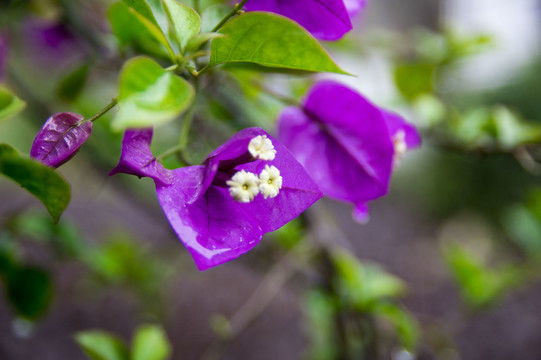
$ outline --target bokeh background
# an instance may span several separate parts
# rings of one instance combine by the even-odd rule
[[[324,199],[284,230],[267,236],[256,249],[234,261],[200,273],[168,225],[157,202],[152,181],[124,176],[107,177],[119,156],[121,135],[109,130],[110,114],[96,122],[93,136],[74,159],[58,170],[71,183],[73,200],[58,225],[53,226],[41,204],[5,177],[0,178],[0,268],[17,263],[19,277],[0,286],[0,359],[86,359],[72,336],[82,330],[103,329],[129,340],[138,324],[161,323],[173,348],[172,359],[300,359],[348,358],[335,348],[341,345],[332,324],[337,306],[322,289],[326,280],[318,263],[294,252],[299,241],[317,241],[342,247],[365,272],[360,286],[372,282],[372,287],[405,309],[413,320],[380,319],[379,315],[366,312],[379,331],[370,359],[541,359],[541,167],[536,161],[541,158],[541,74],[541,0],[381,0],[369,2],[365,12],[355,19],[355,30],[338,43],[324,43],[340,65],[357,77],[321,75],[317,78],[333,77],[359,90],[377,104],[396,110],[418,126],[424,135],[422,148],[408,153],[395,173],[390,194],[372,204],[370,220],[366,225],[353,222],[349,205]],[[108,1],[46,1],[9,1],[0,3],[0,35],[7,39],[9,53],[2,80],[27,102],[27,108],[15,117],[0,123],[0,140],[28,153],[35,135],[49,115],[62,110],[94,115],[116,95],[116,80],[123,61],[135,53],[118,47],[107,20]],[[236,129],[256,124],[272,131],[275,117],[283,105],[245,81],[252,73],[235,69],[216,76],[205,87],[207,98],[201,103],[190,142],[190,156],[196,162]],[[314,78],[284,75],[256,75],[273,90],[299,97]],[[172,129],[157,132],[156,150],[165,150],[175,141]],[[415,351],[404,349],[410,338],[417,338]],[[358,342],[367,342],[361,330]]]

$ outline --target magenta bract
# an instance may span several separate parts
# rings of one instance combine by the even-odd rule
[[[349,0],[345,1],[341,0],[290,0],[286,1],[280,0],[248,0],[245,6],[248,11],[266,11],[276,13],[287,17],[297,22],[304,27],[317,38],[324,40],[337,40],[352,29],[350,18],[364,7],[364,0]]]
[[[30,152],[30,156],[49,166],[56,168],[72,158],[91,134],[93,125],[91,121],[81,122],[84,118],[82,115],[65,111],[64,113],[56,113],[49,117],[35,138]]]
[[[311,89],[302,107],[289,107],[283,110],[279,118],[279,139],[288,147],[318,185],[327,196],[354,204],[354,218],[359,221],[365,221],[368,215],[367,202],[387,194],[395,157],[395,145],[400,139],[395,139],[395,133],[405,130],[405,141],[411,148],[419,144],[419,137],[414,128],[397,115],[381,110],[352,89],[333,81],[321,81]]]
[[[233,259],[253,248],[261,239],[264,233],[276,230],[299,215],[323,195],[315,183],[287,149],[263,130],[258,128],[249,128],[239,132],[209,155],[202,165],[185,167],[173,170],[165,169],[153,156],[150,149],[152,129],[126,131],[123,141],[121,158],[118,165],[110,174],[123,173],[152,178],[155,182],[158,200],[174,231],[193,257],[198,268],[204,270]],[[263,192],[256,195],[248,202],[242,202],[242,197],[235,198],[235,180],[247,174],[263,177],[264,172],[271,167],[279,170],[281,187],[276,195],[263,196]],[[265,136],[272,144],[276,152],[272,159],[255,158],[249,150],[252,140]],[[243,188],[239,186],[238,191],[243,192]]]

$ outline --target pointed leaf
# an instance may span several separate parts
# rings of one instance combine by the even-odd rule
[[[46,165],[56,168],[72,158],[91,134],[93,123],[89,121],[83,122],[83,116],[75,113],[66,112],[64,113],[55,113],[47,120],[35,138],[31,149],[30,156]]]
[[[144,325],[138,329],[134,337],[132,349],[132,360],[166,360],[171,352],[171,347],[164,331],[161,327],[153,325]]]
[[[113,127],[117,130],[123,130],[127,128],[141,128],[155,126],[171,121],[187,109],[194,99],[194,90],[191,84],[182,78],[167,71],[151,59],[144,57],[138,57],[127,61],[120,75],[119,110],[113,122]]]
[[[88,331],[77,333],[75,337],[76,342],[80,345],[87,356],[93,360],[129,360],[129,354],[126,345],[119,339],[113,335],[103,331],[93,330],[95,331]]]
[[[201,19],[198,13],[189,7],[176,0],[162,0],[164,9],[167,15],[168,21],[173,31],[173,33],[182,51],[185,48],[189,40],[199,33],[201,29]]]
[[[5,120],[16,115],[25,108],[26,104],[25,102],[21,100],[14,94],[8,89],[0,85],[0,121]]]
[[[29,159],[23,156],[14,148],[6,144],[0,144],[0,172],[13,180],[26,189],[41,201],[45,206],[55,222],[57,222],[61,214],[68,206],[70,199],[70,188],[63,178],[52,169],[32,159]]]
[[[293,21],[275,14],[259,12],[249,12],[234,19],[221,28],[220,32],[228,37],[214,39],[211,46],[211,54],[209,66],[213,66],[224,63],[241,62],[253,63],[267,67],[318,72],[332,72],[346,74],[333,61],[318,41],[303,28]]]

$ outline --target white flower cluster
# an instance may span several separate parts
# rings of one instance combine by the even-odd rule
[[[405,139],[405,133],[403,130],[399,130],[392,138],[392,139],[394,147],[394,153],[393,164],[395,169],[399,166],[402,158],[406,152],[407,150],[407,145]]]
[[[250,203],[260,192],[265,199],[277,197],[282,186],[283,179],[278,168],[272,165],[265,165],[265,167],[258,176],[256,174],[242,170],[235,173],[226,183],[229,187],[229,192],[233,199],[242,203]],[[274,160],[276,152],[270,139],[265,136],[260,135],[250,140],[248,150],[254,158],[264,160]]]

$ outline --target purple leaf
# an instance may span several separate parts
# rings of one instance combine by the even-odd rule
[[[93,123],[89,121],[83,122],[84,117],[79,114],[68,112],[56,113],[49,117],[35,138],[31,149],[30,156],[49,166],[56,168],[63,164],[74,156],[84,142],[88,139],[91,134]]]

